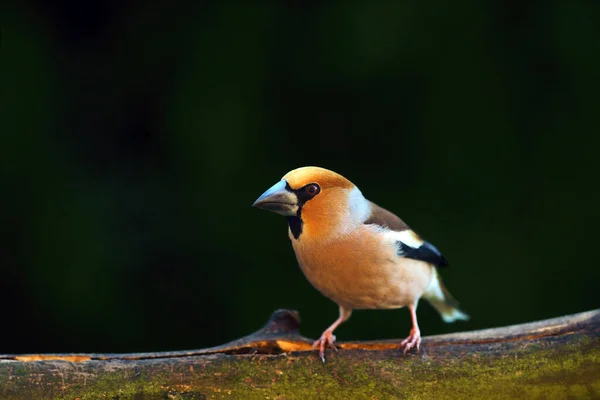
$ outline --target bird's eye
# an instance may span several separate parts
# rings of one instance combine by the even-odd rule
[[[305,185],[305,189],[306,193],[310,195],[310,196],[314,196],[318,194],[320,191],[320,187],[316,184],[310,184],[306,186]]]

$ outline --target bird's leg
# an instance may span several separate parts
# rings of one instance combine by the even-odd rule
[[[320,338],[313,343],[313,348],[319,347],[319,354],[322,361],[325,362],[325,348],[327,345],[337,350],[334,344],[336,338],[333,334],[334,331],[338,326],[349,318],[352,312],[352,309],[347,309],[341,306],[340,305],[339,310],[340,315],[338,319],[328,328],[324,331]]]
[[[409,306],[412,322],[412,327],[409,336],[400,343],[400,347],[404,347],[404,354],[406,354],[410,349],[415,347],[419,349],[421,341],[421,337],[420,332],[417,321],[416,310],[417,307],[416,304]]]

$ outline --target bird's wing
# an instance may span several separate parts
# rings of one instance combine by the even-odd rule
[[[371,214],[364,224],[373,224],[388,228],[389,229],[395,231],[401,231],[408,230],[411,228],[397,216],[391,212],[379,206],[372,202],[370,202],[371,208]]]
[[[444,267],[448,265],[448,261],[434,245],[422,239],[403,221],[397,216],[391,212],[371,202],[371,216],[363,223],[377,225],[386,229],[385,234],[391,236],[396,240],[397,252],[399,256],[427,262],[439,267]]]
[[[444,267],[449,265],[448,261],[434,245],[426,241],[423,241],[420,246],[415,248],[401,240],[396,241],[397,249],[397,254],[400,256],[417,260],[424,261],[439,267]]]

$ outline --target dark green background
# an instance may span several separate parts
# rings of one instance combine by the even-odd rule
[[[4,2],[0,7],[2,25],[0,131],[0,245],[2,324],[1,352],[109,352],[168,350],[207,347],[239,337],[259,328],[274,309],[284,307],[301,311],[303,334],[316,338],[337,316],[337,306],[310,286],[297,266],[282,217],[249,207],[254,200],[291,168],[316,164],[342,173],[360,187],[366,197],[394,211],[445,253],[452,266],[442,271],[445,283],[473,318],[470,322],[446,325],[424,301],[418,311],[423,335],[513,324],[587,310],[599,306],[598,230],[600,122],[600,3],[589,1],[429,1],[197,3],[113,1]],[[408,311],[359,311],[336,333],[340,340],[403,337],[409,332]]]

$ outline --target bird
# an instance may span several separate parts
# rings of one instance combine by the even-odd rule
[[[307,280],[322,294],[337,304],[339,308],[339,318],[313,343],[313,348],[318,348],[320,358],[324,363],[326,346],[336,350],[334,331],[351,316],[353,310],[409,308],[412,325],[409,335],[399,344],[405,355],[411,349],[420,350],[421,338],[416,311],[420,298],[426,299],[438,312],[446,323],[470,319],[443,284],[438,270],[450,265],[443,254],[432,244],[421,237],[396,215],[365,198],[357,186],[342,175],[324,168],[313,166],[307,166],[291,170],[257,199],[251,206],[285,216],[288,224],[288,234],[299,265]]]

